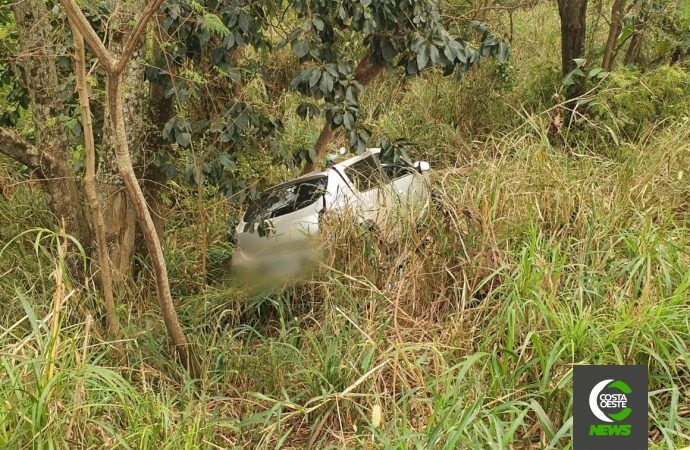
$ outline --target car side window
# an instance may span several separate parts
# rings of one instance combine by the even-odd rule
[[[415,173],[416,171],[415,169],[406,165],[400,164],[396,164],[392,165],[383,165],[382,168],[385,174],[387,175],[389,179],[393,180]]]
[[[355,188],[362,193],[378,187],[379,185],[383,183],[383,177],[381,172],[373,157],[369,157],[345,168],[345,172],[347,176],[352,182]]]

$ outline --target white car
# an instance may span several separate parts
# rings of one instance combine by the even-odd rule
[[[395,217],[395,213],[413,205],[418,209],[425,208],[429,199],[428,176],[430,166],[426,161],[420,161],[413,164],[382,165],[377,157],[381,149],[371,148],[360,155],[332,165],[321,172],[306,175],[270,188],[248,207],[237,227],[237,243],[232,259],[232,267],[251,267],[271,271],[282,271],[299,268],[316,255],[318,248],[314,246],[311,237],[318,233],[322,214],[326,212],[344,213],[348,209],[354,212],[359,221],[380,229],[390,228],[390,218]]]

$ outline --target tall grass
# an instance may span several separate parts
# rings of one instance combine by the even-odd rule
[[[434,173],[435,204],[419,219],[404,219],[395,240],[381,240],[352,221],[334,221],[322,236],[330,249],[319,270],[277,288],[253,290],[230,278],[192,289],[177,305],[183,319],[205,353],[205,375],[199,392],[174,367],[153,302],[121,304],[120,312],[129,322],[126,363],[118,363],[90,313],[100,310],[92,292],[66,292],[59,321],[53,327],[54,293],[61,288],[51,279],[56,253],[48,251],[36,256],[18,241],[8,247],[6,258],[19,258],[41,283],[28,283],[27,271],[11,270],[1,283],[5,304],[0,341],[0,445],[5,448],[471,448],[571,448],[573,364],[644,364],[649,366],[650,448],[671,450],[690,442],[690,378],[687,227],[682,171],[689,131],[671,124],[637,146],[639,156],[620,163],[588,155],[567,156],[546,145],[538,133],[519,133],[485,141],[474,163]]]
[[[79,448],[140,449],[299,448],[422,449],[572,449],[572,367],[576,364],[644,364],[649,366],[649,442],[652,449],[672,450],[690,445],[690,329],[687,166],[690,132],[683,122],[661,119],[633,136],[608,130],[593,117],[561,149],[553,146],[547,131],[558,81],[557,19],[549,3],[530,10],[515,12],[513,71],[488,63],[460,84],[433,75],[403,81],[397,76],[382,76],[362,96],[362,112],[377,136],[407,137],[419,144],[416,156],[432,162],[433,203],[421,216],[403,215],[395,239],[382,239],[351,220],[334,220],[319,238],[327,251],[319,268],[277,286],[251,286],[228,271],[223,262],[229,254],[227,215],[237,213],[222,198],[200,198],[183,186],[172,184],[164,247],[181,320],[204,356],[204,377],[195,386],[177,369],[147,277],[147,261],[139,260],[140,273],[119,301],[118,313],[123,324],[126,361],[119,361],[104,333],[101,300],[93,289],[73,290],[54,276],[62,261],[54,245],[35,246],[36,233],[25,233],[2,252],[0,267],[0,449]],[[54,226],[42,200],[26,185],[4,176],[0,204],[0,246],[29,229]],[[294,149],[305,147],[320,127],[287,114],[285,140]],[[290,93],[276,100],[278,107],[291,110],[300,100]],[[274,78],[286,77],[295,67],[276,67]],[[207,273],[200,272],[203,257],[208,258]],[[271,170],[273,178],[289,174]]]

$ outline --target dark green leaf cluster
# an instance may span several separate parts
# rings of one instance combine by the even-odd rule
[[[394,165],[398,165],[402,163],[412,164],[412,160],[409,154],[409,150],[414,147],[413,143],[404,139],[397,139],[392,141],[389,139],[384,137],[379,140],[376,145],[378,147],[382,149],[378,157],[383,164]]]
[[[270,48],[270,44],[263,32],[268,26],[267,18],[272,14],[276,7],[276,3],[269,1],[251,1],[215,0],[199,2],[192,0],[169,0],[162,5],[160,11],[165,18],[162,24],[163,28],[174,40],[167,49],[168,53],[178,64],[183,64],[187,59],[198,60],[208,55],[212,64],[226,70],[234,64],[231,54],[232,50],[248,45],[258,48]]]
[[[278,3],[252,1],[216,0],[198,2],[194,0],[172,0],[163,4],[160,11],[163,17],[162,27],[167,37],[160,59],[146,70],[146,77],[152,83],[165,84],[165,96],[173,101],[179,114],[168,121],[162,133],[169,142],[188,150],[185,178],[194,184],[214,184],[229,196],[246,185],[233,177],[238,153],[253,153],[268,147],[279,148],[278,144],[271,144],[283,130],[281,121],[260,107],[234,98],[246,83],[263,75],[263,69],[257,62],[240,58],[242,48],[249,45],[259,50],[271,50],[271,44],[265,33],[269,25],[269,19],[275,12]],[[161,164],[169,176],[175,176],[178,170],[168,167],[170,159],[163,158]]]
[[[352,149],[360,149],[366,144],[359,139],[369,132],[356,121],[359,104],[358,96],[363,90],[362,81],[355,64],[343,49],[343,43],[349,36],[360,35],[366,51],[361,64],[378,67],[403,67],[408,76],[416,76],[426,69],[438,68],[446,75],[454,74],[457,80],[482,58],[496,56],[503,64],[510,54],[510,45],[490,32],[486,25],[475,22],[468,24],[467,36],[480,36],[477,49],[467,39],[450,33],[442,21],[441,6],[439,0],[297,0],[289,3],[301,21],[279,46],[291,45],[293,54],[306,66],[292,81],[291,86],[305,96],[320,101],[324,116],[332,128],[345,127]],[[302,118],[315,117],[319,109],[315,103],[307,102],[299,106],[297,112]]]
[[[53,0],[47,3],[47,17],[54,29],[52,54],[56,59],[56,67],[60,81],[59,90],[60,100],[63,106],[61,113],[56,118],[68,133],[72,145],[83,144],[83,130],[81,122],[81,113],[76,93],[76,83],[73,71],[72,42],[71,29],[65,25],[66,17],[60,7],[58,0]],[[0,126],[16,126],[29,106],[30,100],[21,59],[17,60],[16,55],[21,54],[16,30],[10,26],[14,19],[9,7],[6,3],[0,10],[0,27],[9,26],[5,30],[12,30],[0,42],[0,87],[3,97],[3,106],[0,110]],[[94,30],[103,37],[104,24],[108,21],[111,14],[112,1],[83,4],[82,11]],[[103,115],[104,108],[98,106],[103,98],[95,95],[91,97],[95,138],[99,148],[102,135]],[[104,72],[102,68],[98,68],[89,74],[100,87],[104,81]],[[75,151],[76,163],[74,169],[75,173],[80,172],[82,160]],[[92,58],[92,54],[87,51],[87,59]],[[34,137],[27,135],[30,140]]]
[[[262,114],[253,106],[245,102],[231,100],[226,103],[220,113],[210,119],[193,121],[188,118],[173,117],[164,127],[163,134],[170,143],[186,149],[188,162],[185,171],[185,178],[194,185],[209,183],[218,186],[222,192],[229,196],[235,193],[238,187],[243,188],[244,184],[236,186],[228,176],[228,172],[237,169],[235,155],[238,149],[250,154],[257,152],[256,141],[269,137],[274,137],[283,130],[283,123],[275,117]],[[202,136],[197,141],[201,148],[199,151],[192,151],[193,136]],[[172,178],[178,171],[165,165],[167,174]],[[211,140],[208,144],[204,145],[204,140]]]

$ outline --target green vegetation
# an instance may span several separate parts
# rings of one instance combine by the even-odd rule
[[[332,224],[322,236],[331,250],[321,268],[281,287],[257,289],[232,275],[223,262],[232,253],[227,218],[240,208],[208,189],[202,192],[185,184],[182,173],[168,183],[163,198],[169,210],[163,244],[178,316],[204,362],[202,379],[196,385],[181,372],[161,320],[147,258],[140,256],[117,311],[123,330],[126,361],[119,360],[106,331],[103,301],[92,279],[81,289],[63,277],[62,239],[48,230],[56,223],[39,192],[15,162],[0,161],[0,448],[212,449],[226,448],[495,449],[572,449],[573,364],[643,364],[649,366],[649,448],[671,450],[690,445],[690,274],[687,155],[690,150],[690,75],[686,64],[661,64],[646,71],[621,67],[590,88],[588,115],[553,135],[561,85],[557,11],[547,3],[512,13],[514,27],[511,60],[486,62],[459,82],[430,72],[408,80],[391,73],[375,79],[360,96],[360,118],[370,124],[373,138],[404,138],[415,143],[414,156],[431,161],[437,200],[420,222],[405,221],[396,243],[380,243],[349,221]],[[295,115],[300,94],[291,91],[269,101],[284,112],[283,142],[296,147],[315,141],[319,128]],[[236,170],[267,185],[294,175],[266,155],[238,156]],[[289,71],[290,60],[277,57],[273,71]]]

